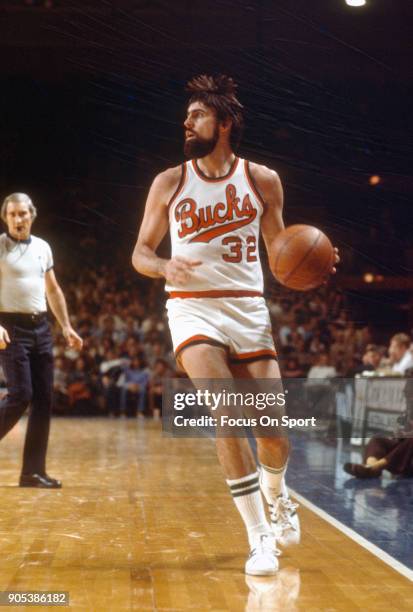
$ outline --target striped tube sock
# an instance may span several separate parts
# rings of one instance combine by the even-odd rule
[[[258,471],[246,476],[236,479],[227,480],[235,504],[243,520],[247,530],[250,547],[253,548],[260,535],[267,534],[270,532],[270,527],[267,521],[260,489]]]
[[[260,483],[261,489],[268,504],[273,504],[279,495],[284,495],[288,497],[288,491],[285,482],[285,475],[287,467],[286,463],[282,468],[273,468],[265,465],[261,465],[260,478]]]

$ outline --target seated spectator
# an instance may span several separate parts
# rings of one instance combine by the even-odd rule
[[[110,349],[107,354],[106,358],[102,361],[99,367],[100,378],[103,394],[104,412],[109,415],[113,414],[116,418],[120,416],[121,392],[118,382],[121,375],[124,369],[128,364],[129,360],[124,358],[120,358],[118,353],[115,349]]]
[[[98,319],[98,325],[101,330],[105,330],[103,329],[106,328],[112,333],[121,331],[124,325],[121,319],[118,314],[115,306],[113,302],[109,298],[110,296],[107,290],[105,295],[106,301],[102,305],[102,310],[100,315]]]
[[[404,375],[406,370],[413,367],[413,355],[410,350],[411,339],[407,334],[399,333],[390,338],[389,354],[392,373]]]
[[[380,437],[373,437],[368,443],[364,455],[364,464],[344,463],[344,470],[345,472],[357,478],[374,478],[379,477],[384,469],[398,476],[409,477],[413,477],[413,438],[405,438],[395,439]]]
[[[129,339],[133,339],[139,344],[142,338],[142,335],[140,331],[138,323],[133,316],[127,316],[125,321],[125,325],[122,331],[120,338],[119,337],[120,342],[124,342]]]
[[[288,314],[290,315],[284,317],[284,323],[280,326],[278,331],[279,341],[280,346],[283,347],[287,345],[292,332],[294,327],[293,318],[292,314]]]
[[[160,359],[166,362],[166,364],[169,368],[174,369],[175,359],[174,355],[172,351],[168,350],[164,343],[159,340],[155,340],[152,344],[147,343],[145,353],[147,363],[150,368],[153,368],[156,362]]]
[[[115,317],[111,315],[108,315],[100,319],[99,327],[94,334],[98,337],[102,337],[110,338],[113,342],[117,344],[121,341],[123,336],[122,331],[116,328],[116,321]],[[116,318],[119,319],[119,317]]]
[[[318,355],[326,353],[327,348],[325,344],[321,341],[317,333],[311,340],[308,346],[308,351],[313,355]]]
[[[83,358],[79,357],[74,364],[74,370],[67,376],[67,390],[69,405],[73,414],[90,414],[96,412],[96,407],[93,400],[94,395],[93,390],[93,380],[90,373],[90,369]]]
[[[129,359],[131,356],[139,354],[142,350],[142,346],[139,340],[134,337],[128,337],[125,342],[120,345],[120,356]]]
[[[333,378],[337,376],[336,370],[334,366],[330,365],[329,360],[328,354],[323,352],[319,354],[316,364],[311,367],[307,375],[308,381],[309,383],[313,383],[313,379],[328,379]],[[320,384],[318,380],[314,384]]]
[[[53,410],[57,413],[62,414],[67,411],[69,403],[68,402],[68,391],[67,387],[68,369],[64,359],[60,357],[55,359],[54,368],[54,374],[53,387],[54,395]]]
[[[290,355],[295,354],[299,351],[301,347],[304,347],[304,342],[303,338],[299,335],[297,331],[293,331],[287,335],[285,344],[282,348],[282,353],[285,355]]]
[[[151,332],[157,332],[163,334],[165,331],[165,325],[159,316],[154,313],[152,313],[144,319],[141,326],[141,331],[145,337]]]
[[[159,419],[162,412],[162,405],[163,383],[164,379],[173,374],[168,366],[167,362],[160,358],[155,361],[150,377],[148,393],[149,399],[149,407],[152,414],[155,419]]]
[[[347,358],[351,352],[351,351],[345,341],[344,336],[344,332],[340,329],[334,324],[330,326],[331,330],[332,342],[330,346],[330,356],[334,363],[338,360],[342,360]]]
[[[109,352],[114,350],[115,345],[113,341],[109,338],[95,338],[94,340],[96,344],[97,348],[95,357],[95,361],[99,364],[106,360],[107,356]]]
[[[304,370],[301,368],[297,358],[294,356],[289,356],[286,361],[282,368],[282,374],[284,378],[299,378],[304,377]]]
[[[362,357],[362,364],[360,368],[361,371],[376,371],[379,369],[384,353],[382,348],[376,345],[372,344],[368,344]]]
[[[124,410],[127,417],[136,417],[138,413],[143,416],[146,407],[147,391],[149,380],[149,374],[145,367],[142,357],[137,355],[132,357],[130,364],[124,370],[119,379],[117,384],[121,389],[121,406]]]
[[[367,444],[364,454],[364,464],[345,463],[344,468],[345,472],[357,478],[372,478],[379,477],[384,469],[396,476],[407,477],[413,477],[413,368],[409,368],[405,373],[407,378],[404,390],[404,394],[406,401],[406,412],[400,420],[404,430],[397,432],[400,437],[388,438],[377,436],[373,437]]]
[[[372,341],[370,328],[367,325],[356,330],[355,337],[355,342],[356,350],[361,354],[366,346],[371,345]]]

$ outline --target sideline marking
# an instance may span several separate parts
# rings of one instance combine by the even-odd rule
[[[339,530],[351,539],[377,557],[396,571],[413,582],[413,571],[374,544],[369,541],[359,534],[339,521],[329,514],[298,493],[287,485],[287,487],[293,497],[303,505]]]

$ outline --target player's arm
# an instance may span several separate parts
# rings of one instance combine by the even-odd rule
[[[10,338],[7,329],[0,325],[0,350],[4,350],[6,347],[10,342]]]
[[[264,211],[261,220],[261,230],[268,255],[272,245],[279,232],[284,229],[283,215],[283,191],[280,179],[276,172],[262,165],[250,163],[250,172],[255,185],[264,204]]]
[[[186,258],[178,257],[167,259],[159,257],[155,252],[169,229],[168,205],[179,184],[181,176],[181,166],[167,170],[157,175],[152,184],[146,202],[144,215],[132,257],[132,264],[139,273],[154,278],[164,277],[173,284],[184,285],[189,278],[192,268],[200,263]]]
[[[58,283],[53,269],[49,269],[45,275],[46,295],[48,303],[54,315],[61,326],[63,335],[67,341],[68,345],[80,351],[84,342],[82,340],[72,327],[70,323],[66,302],[62,289]]]

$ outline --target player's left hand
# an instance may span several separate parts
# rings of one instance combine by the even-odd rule
[[[334,247],[334,259],[333,266],[331,270],[331,273],[334,274],[337,272],[336,267],[335,267],[340,261],[339,251],[337,247]]]
[[[69,347],[80,351],[83,346],[83,342],[82,338],[78,335],[72,327],[68,326],[68,327],[63,328],[62,332],[65,339]]]
[[[337,272],[336,265],[340,262],[339,251],[337,247],[334,247],[334,258],[332,267],[325,276],[322,284],[325,285],[328,283],[329,278],[330,274],[334,274]]]

